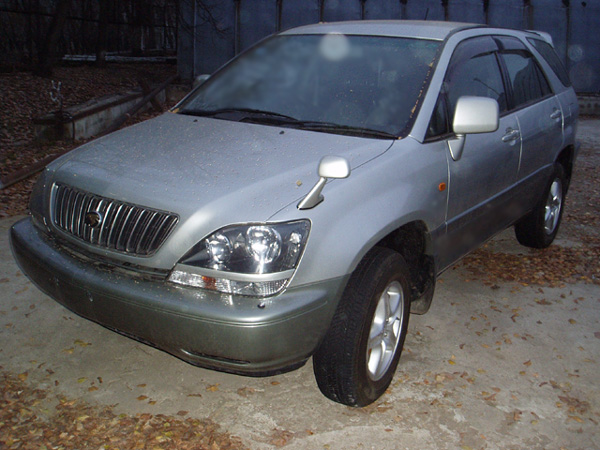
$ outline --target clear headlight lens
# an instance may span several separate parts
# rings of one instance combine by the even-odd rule
[[[230,259],[233,249],[232,244],[226,236],[222,234],[217,234],[206,240],[205,244],[210,260],[217,264],[223,264],[227,263]]]
[[[309,235],[310,223],[307,219],[292,222],[273,224],[254,224],[230,226],[219,230],[196,244],[180,261],[170,275],[169,280],[175,283],[233,294],[260,296],[274,295],[285,287],[298,263]]]
[[[251,226],[246,232],[246,236],[247,250],[249,254],[258,265],[259,267],[263,267],[266,265],[271,263],[280,256],[281,250],[282,238],[275,228],[265,226]]]

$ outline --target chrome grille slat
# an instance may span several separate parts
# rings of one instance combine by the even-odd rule
[[[71,231],[72,233],[73,227],[72,228],[73,211],[75,205],[71,208],[67,205],[72,205],[75,201],[77,198],[77,193],[75,192],[70,192],[68,196],[68,197],[65,210],[65,227],[67,227],[67,231]]]
[[[106,200],[101,198],[97,199],[93,202],[92,210],[97,211],[104,217],[105,213],[105,206]],[[90,229],[90,235],[89,239],[93,244],[98,245],[99,243],[99,236],[101,231],[102,225],[99,229]]]
[[[121,204],[119,204],[116,211],[114,216],[111,221],[110,226],[109,234],[107,240],[106,246],[110,248],[110,243],[113,242],[114,237],[113,239],[114,232],[118,230],[118,226],[117,226],[121,212],[123,209],[125,205]]]
[[[123,246],[127,252],[133,252],[130,248],[131,241],[136,238],[136,234],[138,223],[143,211],[138,209],[133,209],[130,218],[129,216],[128,224],[131,228],[126,230],[127,232],[123,240]]]
[[[125,250],[125,247],[122,242],[123,240],[123,236],[125,236],[125,231],[127,227],[131,224],[129,220],[133,211],[133,207],[128,205],[126,208],[126,214],[121,223],[119,227],[120,228],[120,232],[117,237],[115,244],[117,249],[121,249],[121,248]]]
[[[106,242],[102,240],[106,233],[106,229],[110,230],[109,226],[110,222],[111,215],[113,210],[114,203],[107,201],[107,206],[104,207],[105,218],[101,225],[101,228],[99,233],[98,240],[97,244],[101,246],[105,246]]]
[[[151,225],[154,220],[157,216],[157,214],[153,212],[149,212],[143,224],[143,228],[140,234],[136,247],[136,252],[140,252],[142,248],[142,243],[145,242],[145,239],[151,229],[152,231]]]
[[[141,237],[141,234],[144,232],[143,225],[148,212],[143,210],[138,216],[133,227],[134,232],[131,233],[126,245],[127,250],[134,253],[137,251],[138,245],[138,241]]]
[[[71,217],[69,213],[70,209],[68,206],[75,195],[75,192],[66,192],[64,196],[64,206],[63,219],[64,227],[69,227]]]
[[[52,221],[55,226],[65,232],[83,241],[96,246],[136,256],[149,256],[156,252],[169,235],[178,221],[178,217],[174,214],[122,202],[103,197],[63,185],[54,185]],[[91,227],[85,223],[86,215],[91,212],[98,213],[102,218],[100,225],[96,228]]]
[[[57,204],[62,204],[64,201],[64,191],[57,193],[56,199],[55,200]],[[65,225],[62,224],[64,223],[63,221],[62,214],[59,214],[57,218],[58,223],[61,228]]]
[[[150,242],[150,246],[153,246],[155,242],[159,237],[159,232],[158,230],[162,229],[167,223],[168,217],[162,217],[159,219],[159,223],[155,231],[153,232],[153,236]]]
[[[76,216],[78,217],[77,224],[77,230],[78,236],[85,240],[86,240],[86,228],[84,222],[85,215],[89,212],[89,208],[92,199],[84,195],[81,202],[81,206],[79,214]]]

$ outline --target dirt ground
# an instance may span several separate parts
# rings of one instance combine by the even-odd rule
[[[430,312],[423,316],[412,316],[405,347],[396,376],[388,392],[374,404],[364,409],[353,409],[330,402],[321,395],[313,378],[311,362],[297,371],[269,378],[248,378],[195,368],[169,355],[116,334],[70,313],[34,288],[20,272],[11,257],[6,233],[15,216],[0,219],[0,396],[0,447],[10,449],[56,448],[91,449],[226,449],[239,448],[334,449],[591,450],[600,448],[600,394],[597,381],[600,368],[600,298],[598,258],[600,247],[600,197],[597,168],[600,164],[600,120],[581,120],[579,137],[583,144],[567,203],[566,214],[555,246],[540,252],[520,247],[509,229],[441,276]]]

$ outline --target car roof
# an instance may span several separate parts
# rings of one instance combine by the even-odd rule
[[[407,37],[436,40],[444,40],[451,34],[461,30],[486,26],[468,23],[437,21],[390,20],[362,21],[331,22],[309,25],[291,29],[281,33],[285,35],[296,34],[316,34],[339,33],[350,35],[368,35],[398,37]]]

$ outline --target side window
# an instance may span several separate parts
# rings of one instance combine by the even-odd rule
[[[549,65],[560,80],[563,85],[567,87],[571,85],[567,71],[552,46],[548,42],[533,38],[528,38],[528,40],[542,56]]]
[[[514,107],[517,108],[523,105],[534,102],[550,94],[551,90],[547,81],[532,55],[525,52],[512,52],[510,53],[503,53],[502,57],[506,66],[512,87],[513,93]]]
[[[462,96],[477,96],[493,98],[498,101],[499,107],[501,113],[507,110],[507,104],[504,86],[496,55],[495,53],[489,53],[485,54],[477,55],[460,64],[456,64],[447,75],[446,80],[446,90],[448,98],[449,108],[452,118],[458,99]]]

